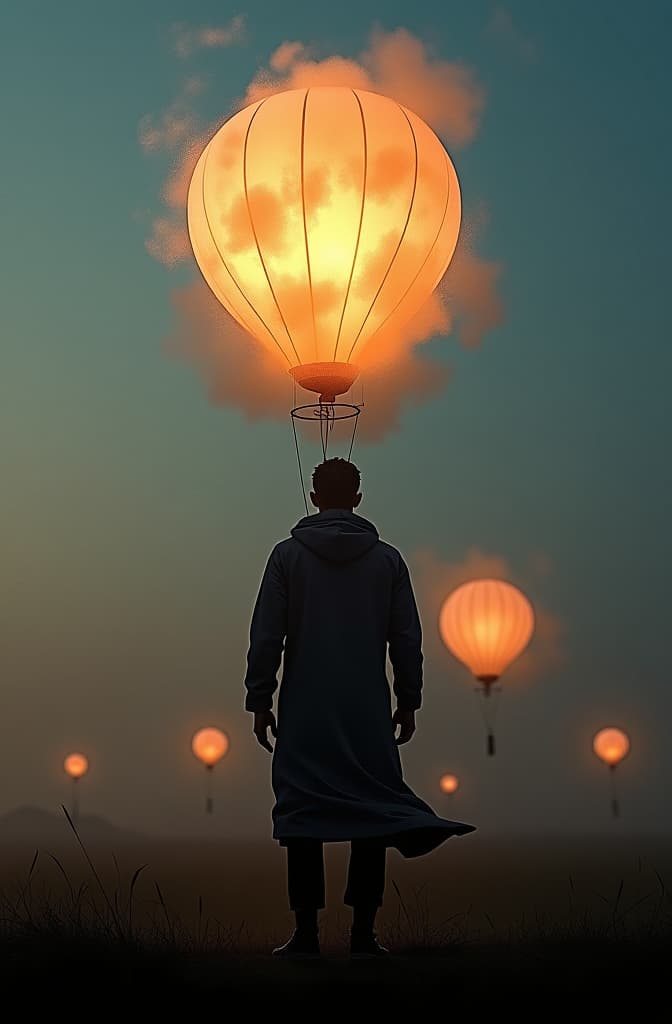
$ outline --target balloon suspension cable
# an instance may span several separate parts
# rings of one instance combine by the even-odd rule
[[[213,801],[212,788],[213,765],[206,765],[207,774],[206,789],[206,814],[212,814],[214,805]]]
[[[335,421],[333,403],[327,403],[320,401],[319,411],[320,438],[323,457],[323,461],[327,461],[329,438]]]
[[[353,419],[353,428],[349,444],[347,461],[351,461],[356,435],[359,416],[362,406],[348,403],[322,401],[304,405],[294,405],[290,412],[292,422],[293,434],[301,487],[306,515],[309,514],[305,482],[301,459],[299,442],[296,424],[297,420],[312,421],[318,420],[320,436],[320,445],[322,453],[323,461],[327,461],[329,450],[329,441],[336,422],[342,420]],[[294,383],[294,401],[296,404],[296,387]]]
[[[355,416],[352,434],[348,454],[347,461],[350,462],[354,445],[359,419],[359,414]],[[363,377],[360,377],[361,396],[360,401],[357,407],[360,412],[364,406],[364,384]]]
[[[475,689],[478,699],[479,709],[487,732],[486,749],[488,756],[494,756],[496,751],[496,745],[494,728],[499,704],[499,696],[501,692],[501,687],[493,686],[491,682]]]
[[[72,791],[71,816],[74,823],[77,823],[79,816],[79,812],[78,785],[77,787],[78,779],[76,776],[72,778]]]
[[[610,799],[612,818],[620,818],[620,805],[617,793],[616,784],[616,778],[615,774],[616,764],[609,765],[610,782],[611,800]]]
[[[301,492],[303,498],[306,516],[309,514],[304,480],[298,441],[295,419],[292,415],[292,423],[295,447],[297,458],[298,467],[300,479]]]
[[[351,437],[350,444],[348,452],[347,461],[350,462],[354,445],[359,419],[359,416],[355,416],[354,419],[353,429]]]

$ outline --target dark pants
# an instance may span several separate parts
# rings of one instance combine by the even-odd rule
[[[325,878],[322,840],[313,839],[296,839],[286,841],[287,852],[288,886],[290,909],[295,911],[325,908]],[[366,839],[356,839],[351,841],[351,850],[346,890],[344,896],[345,904],[353,907],[370,908],[382,906],[385,881],[386,846],[378,840]]]

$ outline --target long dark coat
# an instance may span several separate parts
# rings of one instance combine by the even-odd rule
[[[403,782],[401,763],[393,729],[390,687],[385,671],[388,650],[393,671],[393,689],[399,709],[415,710],[421,706],[422,674],[421,628],[408,570],[398,550],[380,540],[374,525],[348,510],[331,510],[303,518],[291,532],[292,536],[274,547],[267,563],[252,618],[246,680],[248,711],[271,710],[284,647],[284,662],[278,702],[278,733],[273,756],[272,783],[277,802],[273,810],[274,836],[283,846],[291,838],[318,838],[329,842],[376,836],[408,857],[427,852],[450,836],[472,832],[472,825],[442,819]]]

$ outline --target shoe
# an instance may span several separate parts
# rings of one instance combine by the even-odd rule
[[[282,946],[275,948],[272,952],[273,957],[281,959],[318,959],[321,955],[318,935],[317,932],[302,932],[295,930],[289,941]]]
[[[380,944],[374,932],[362,934],[351,933],[350,948],[350,956],[356,958],[382,958],[390,955],[390,951]]]

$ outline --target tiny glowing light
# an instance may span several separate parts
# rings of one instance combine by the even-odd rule
[[[446,774],[441,777],[439,784],[441,791],[446,794],[452,794],[459,788],[459,780],[454,774]]]
[[[65,758],[64,763],[64,771],[73,779],[79,779],[87,773],[89,766],[88,758],[84,755],[79,753],[72,753]]]
[[[225,733],[216,728],[208,727],[196,732],[192,740],[192,750],[195,755],[206,767],[211,768],[226,754],[229,746],[229,740]]]
[[[617,728],[608,727],[599,731],[593,738],[593,749],[598,758],[599,758],[610,767],[614,767],[627,756],[630,749],[630,741],[626,733]]]

